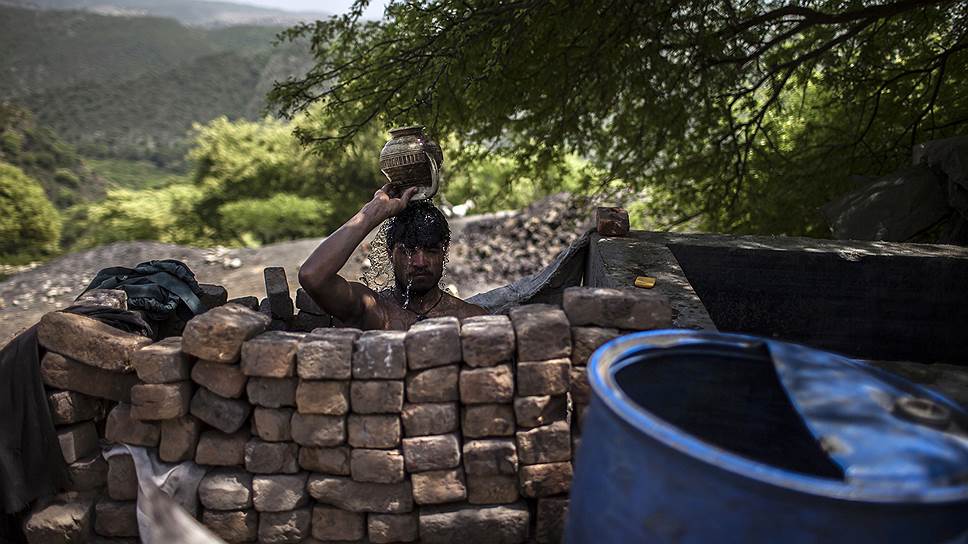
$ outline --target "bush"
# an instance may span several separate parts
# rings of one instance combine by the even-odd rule
[[[253,241],[263,244],[292,239],[327,235],[332,207],[327,203],[320,200],[286,193],[279,193],[264,199],[244,199],[222,205],[219,210],[222,225],[239,239],[245,241]]]
[[[40,256],[50,255],[58,251],[61,228],[61,220],[55,208],[47,198],[39,182],[28,176],[19,168],[5,163],[0,163],[0,259],[16,255],[20,257],[25,255]]]

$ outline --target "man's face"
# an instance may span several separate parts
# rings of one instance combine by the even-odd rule
[[[445,253],[441,247],[423,247],[419,246],[410,248],[401,243],[395,243],[391,257],[397,287],[402,292],[406,290],[409,283],[411,293],[417,295],[426,293],[439,284],[443,271],[443,265]]]

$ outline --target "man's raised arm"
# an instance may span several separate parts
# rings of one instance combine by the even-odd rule
[[[373,199],[362,207],[362,209],[319,245],[302,265],[299,272],[299,283],[322,309],[342,321],[366,329],[383,328],[385,319],[374,292],[360,283],[350,282],[339,276],[338,272],[370,231],[388,218],[398,214],[406,207],[416,188],[407,189],[399,198],[390,197],[385,186],[374,193]]]

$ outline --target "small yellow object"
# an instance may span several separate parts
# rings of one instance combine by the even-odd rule
[[[654,287],[656,282],[656,278],[652,277],[644,276],[639,276],[635,278],[634,285],[639,288],[650,289]]]

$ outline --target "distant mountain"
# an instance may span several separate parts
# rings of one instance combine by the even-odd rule
[[[290,26],[300,22],[311,21],[328,17],[328,12],[294,12],[235,3],[204,0],[0,0],[0,5],[49,10],[80,10],[107,15],[142,16],[151,16],[171,18],[190,26],[214,27],[244,25]]]

